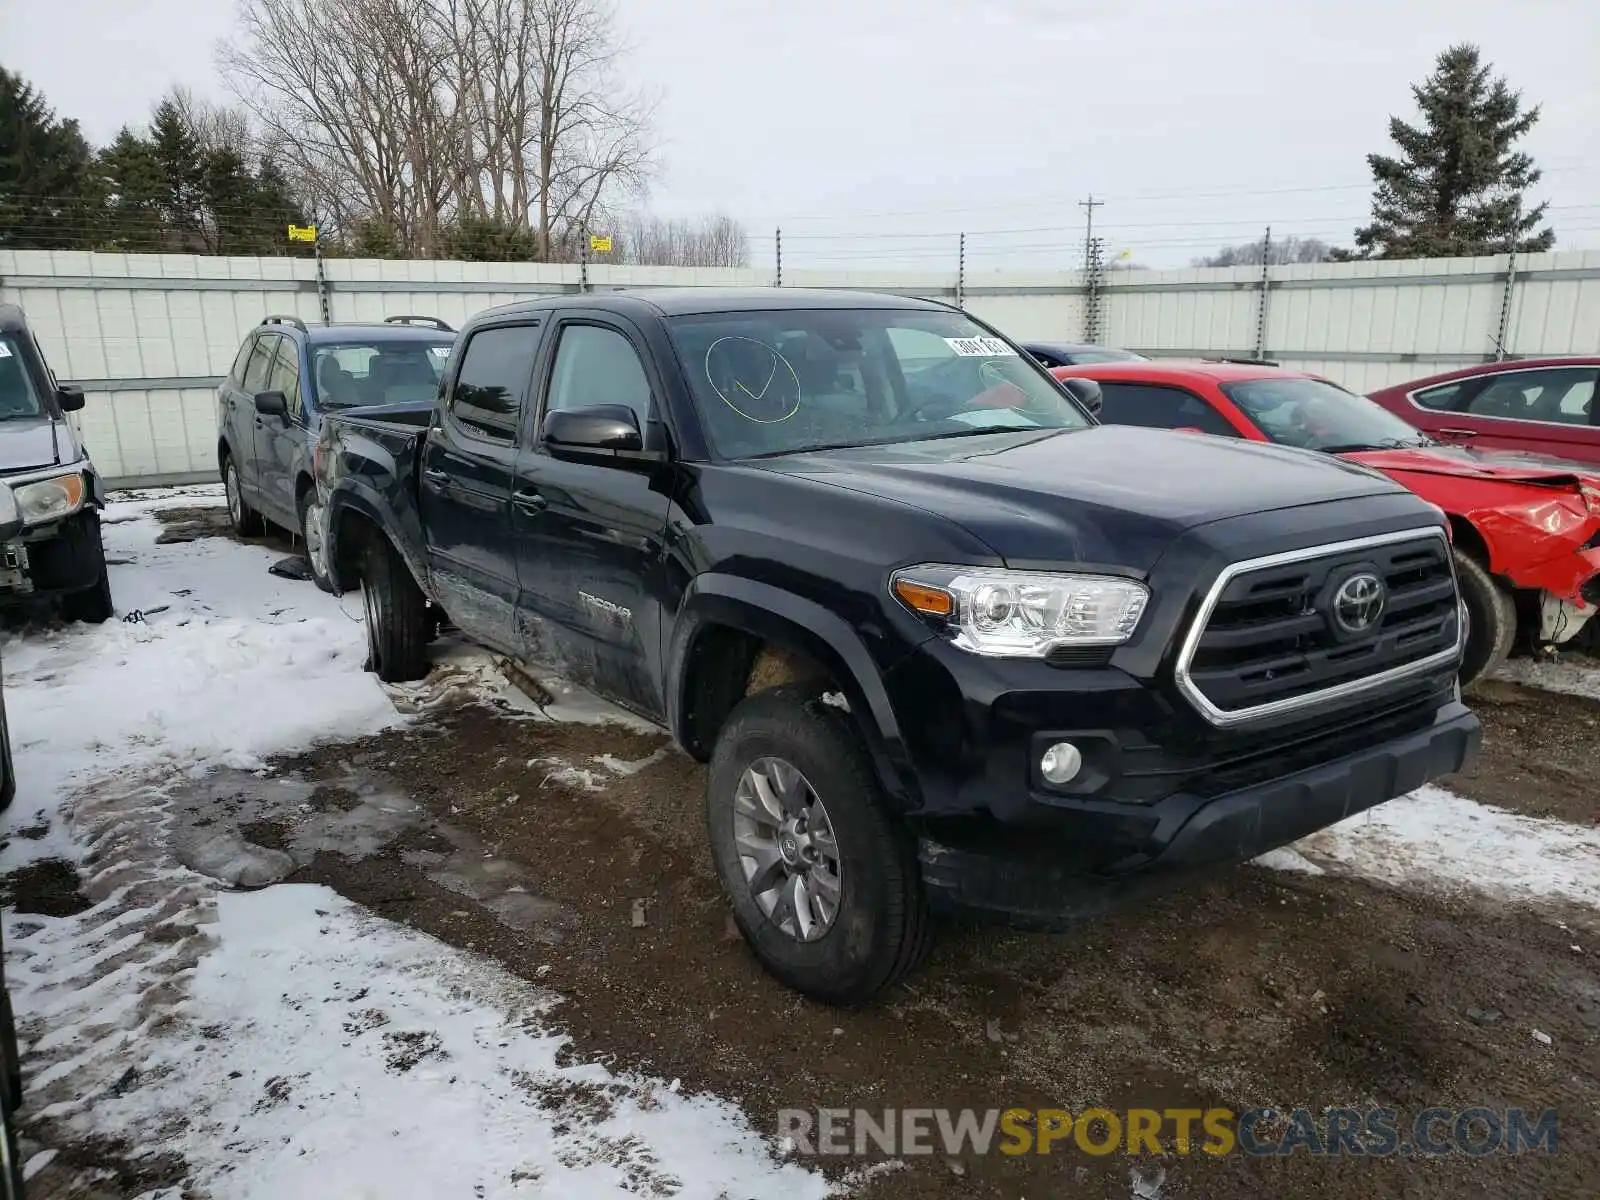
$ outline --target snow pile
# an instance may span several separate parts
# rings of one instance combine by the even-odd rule
[[[1600,701],[1600,661],[1582,654],[1566,653],[1556,661],[1548,662],[1530,658],[1512,659],[1497,670],[1493,677],[1548,691],[1565,693]]]
[[[1436,786],[1427,786],[1301,840],[1293,848],[1316,866],[1385,883],[1469,889],[1512,900],[1563,900],[1600,908],[1600,828],[1588,829],[1559,821],[1530,818],[1460,797]],[[1284,860],[1262,864],[1282,869],[1288,862]]]

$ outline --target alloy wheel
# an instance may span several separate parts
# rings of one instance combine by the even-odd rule
[[[800,941],[812,941],[825,936],[837,918],[843,894],[843,877],[838,844],[825,806],[805,776],[793,764],[774,756],[754,759],[743,772],[735,793],[733,811],[735,841],[751,896],[775,926]]]

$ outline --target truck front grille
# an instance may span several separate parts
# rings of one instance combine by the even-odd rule
[[[1367,692],[1453,663],[1459,654],[1462,633],[1459,601],[1448,542],[1442,529],[1424,529],[1326,545],[1236,564],[1224,571],[1208,593],[1179,653],[1176,674],[1179,689],[1212,724],[1225,726],[1289,712]]]

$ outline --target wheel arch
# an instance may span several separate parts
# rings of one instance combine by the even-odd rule
[[[383,507],[362,493],[351,490],[338,490],[328,498],[326,521],[326,552],[329,576],[336,589],[352,587],[358,577],[361,554],[373,537],[384,538],[392,544],[425,596],[432,596],[427,584],[427,574],[417,548],[401,536]]]
[[[794,680],[825,679],[828,691],[842,694],[849,716],[863,740],[883,789],[899,806],[914,807],[920,795],[896,717],[870,651],[847,622],[814,602],[774,586],[732,576],[705,573],[694,580],[680,608],[667,660],[668,725],[680,745],[697,760],[707,760],[729,711],[748,693]]]
[[[1452,542],[1455,547],[1476,560],[1487,570],[1493,571],[1491,549],[1488,541],[1474,523],[1467,517],[1458,513],[1448,513],[1447,517],[1450,527]]]

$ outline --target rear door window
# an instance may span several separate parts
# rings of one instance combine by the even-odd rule
[[[300,411],[300,375],[298,346],[291,340],[280,336],[269,372],[266,390],[281,392],[286,398],[290,418],[298,418]]]
[[[276,335],[264,334],[257,337],[243,375],[243,390],[253,395],[268,390],[267,383],[277,346],[282,339]]]
[[[1466,411],[1479,416],[1558,424],[1589,425],[1597,372],[1594,368],[1551,368],[1508,372],[1493,377],[1467,402]]]
[[[252,336],[246,338],[233,363],[228,376],[228,381],[237,387],[242,387],[250,359],[256,343],[256,338]]]
[[[507,444],[515,441],[530,381],[539,332],[536,324],[485,328],[473,334],[465,346],[450,400],[450,414],[471,434]]]

